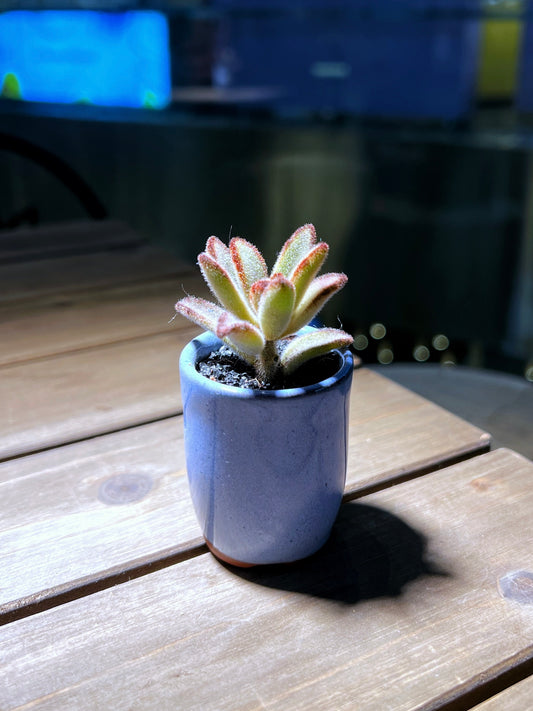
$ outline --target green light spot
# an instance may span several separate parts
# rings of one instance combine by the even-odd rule
[[[22,98],[22,93],[19,80],[15,73],[11,72],[7,72],[3,78],[0,94],[1,98],[21,100]]]
[[[150,90],[145,90],[143,98],[143,107],[149,109],[154,109],[158,107],[157,97],[154,92]]]

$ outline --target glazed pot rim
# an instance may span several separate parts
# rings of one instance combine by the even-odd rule
[[[320,381],[305,386],[281,389],[264,390],[245,388],[213,381],[200,373],[196,367],[197,362],[212,351],[222,345],[222,341],[209,332],[204,332],[187,343],[183,349],[179,360],[181,369],[187,369],[187,376],[199,386],[205,389],[242,399],[261,398],[271,398],[276,399],[300,397],[309,394],[320,392],[336,386],[351,376],[354,367],[353,354],[348,350],[335,349],[330,352],[338,354],[340,365],[337,371],[332,375]]]

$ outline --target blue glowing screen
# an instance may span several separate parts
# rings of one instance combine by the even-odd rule
[[[0,95],[5,98],[18,99],[37,102],[82,103],[104,106],[162,108],[169,103],[171,88],[168,25],[164,14],[152,11],[106,12],[66,10],[45,10],[41,11],[11,11],[0,14]]]

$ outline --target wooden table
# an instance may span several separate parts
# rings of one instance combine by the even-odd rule
[[[442,367],[436,364],[401,363],[384,366],[373,366],[373,370],[382,373],[388,378],[427,398],[466,420],[491,433],[493,449],[502,446],[510,448],[522,454],[529,459],[533,459],[533,385],[522,376],[466,366]]]
[[[240,571],[222,565],[206,551],[192,509],[187,488],[177,362],[180,348],[197,331],[181,319],[168,323],[182,289],[198,294],[204,287],[191,269],[149,247],[137,245],[79,255],[55,256],[0,265],[0,427],[0,710],[15,709],[377,709],[526,709],[533,693],[533,463],[507,449],[489,451],[490,435],[377,373],[360,367],[355,373],[351,403],[348,477],[344,504],[329,544],[313,558],[295,565]]]

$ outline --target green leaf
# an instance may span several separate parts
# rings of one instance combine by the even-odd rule
[[[265,278],[259,280],[252,284],[249,293],[249,300],[252,306],[255,310],[257,312],[259,305],[260,298],[263,292],[268,286],[270,283],[270,278]]]
[[[328,273],[314,279],[309,286],[300,302],[297,306],[288,327],[282,335],[285,336],[294,333],[304,326],[308,324],[321,309],[329,299],[345,285],[347,281],[346,275],[341,273]]]
[[[215,236],[212,236],[207,240],[205,252],[214,258],[214,259],[228,274],[236,286],[240,289],[241,287],[241,283],[234,264],[229,247],[223,243],[220,239]]]
[[[189,296],[182,299],[175,304],[175,310],[182,315],[200,326],[216,334],[218,321],[225,312],[221,307],[201,298]]]
[[[328,254],[329,248],[326,243],[322,242],[314,246],[311,250],[296,266],[291,274],[290,279],[295,286],[296,290],[296,303],[299,303],[307,288],[319,271],[323,264]]]
[[[217,326],[216,335],[231,345],[233,344],[238,352],[251,356],[256,356],[260,354],[264,347],[265,341],[260,330],[252,324],[247,321],[237,319],[231,314],[224,312],[220,317]]]
[[[306,224],[297,229],[290,238],[286,241],[279,254],[275,264],[272,270],[272,275],[279,273],[288,278],[291,274],[297,265],[308,253],[316,242],[316,232],[313,224]]]
[[[268,284],[261,294],[257,311],[259,323],[266,340],[272,341],[278,339],[287,327],[290,321],[293,311],[295,300],[295,286],[287,279],[279,274],[271,278]]]
[[[244,291],[247,295],[253,283],[268,276],[268,270],[264,258],[256,247],[245,239],[238,237],[234,237],[230,242],[229,248],[232,260],[237,274]]]
[[[281,364],[287,374],[289,374],[294,371],[304,363],[311,359],[327,353],[335,349],[344,349],[349,347],[353,341],[353,338],[342,330],[330,328],[317,329],[305,334],[295,337],[284,350],[281,356]]]
[[[255,318],[245,296],[240,289],[231,278],[228,273],[210,254],[203,252],[198,256],[198,263],[205,279],[212,292],[225,309],[231,312],[237,318],[255,322]]]
[[[227,247],[217,236],[212,236],[207,239],[205,251],[224,267],[227,267],[226,261],[229,265],[231,258],[228,245]]]

